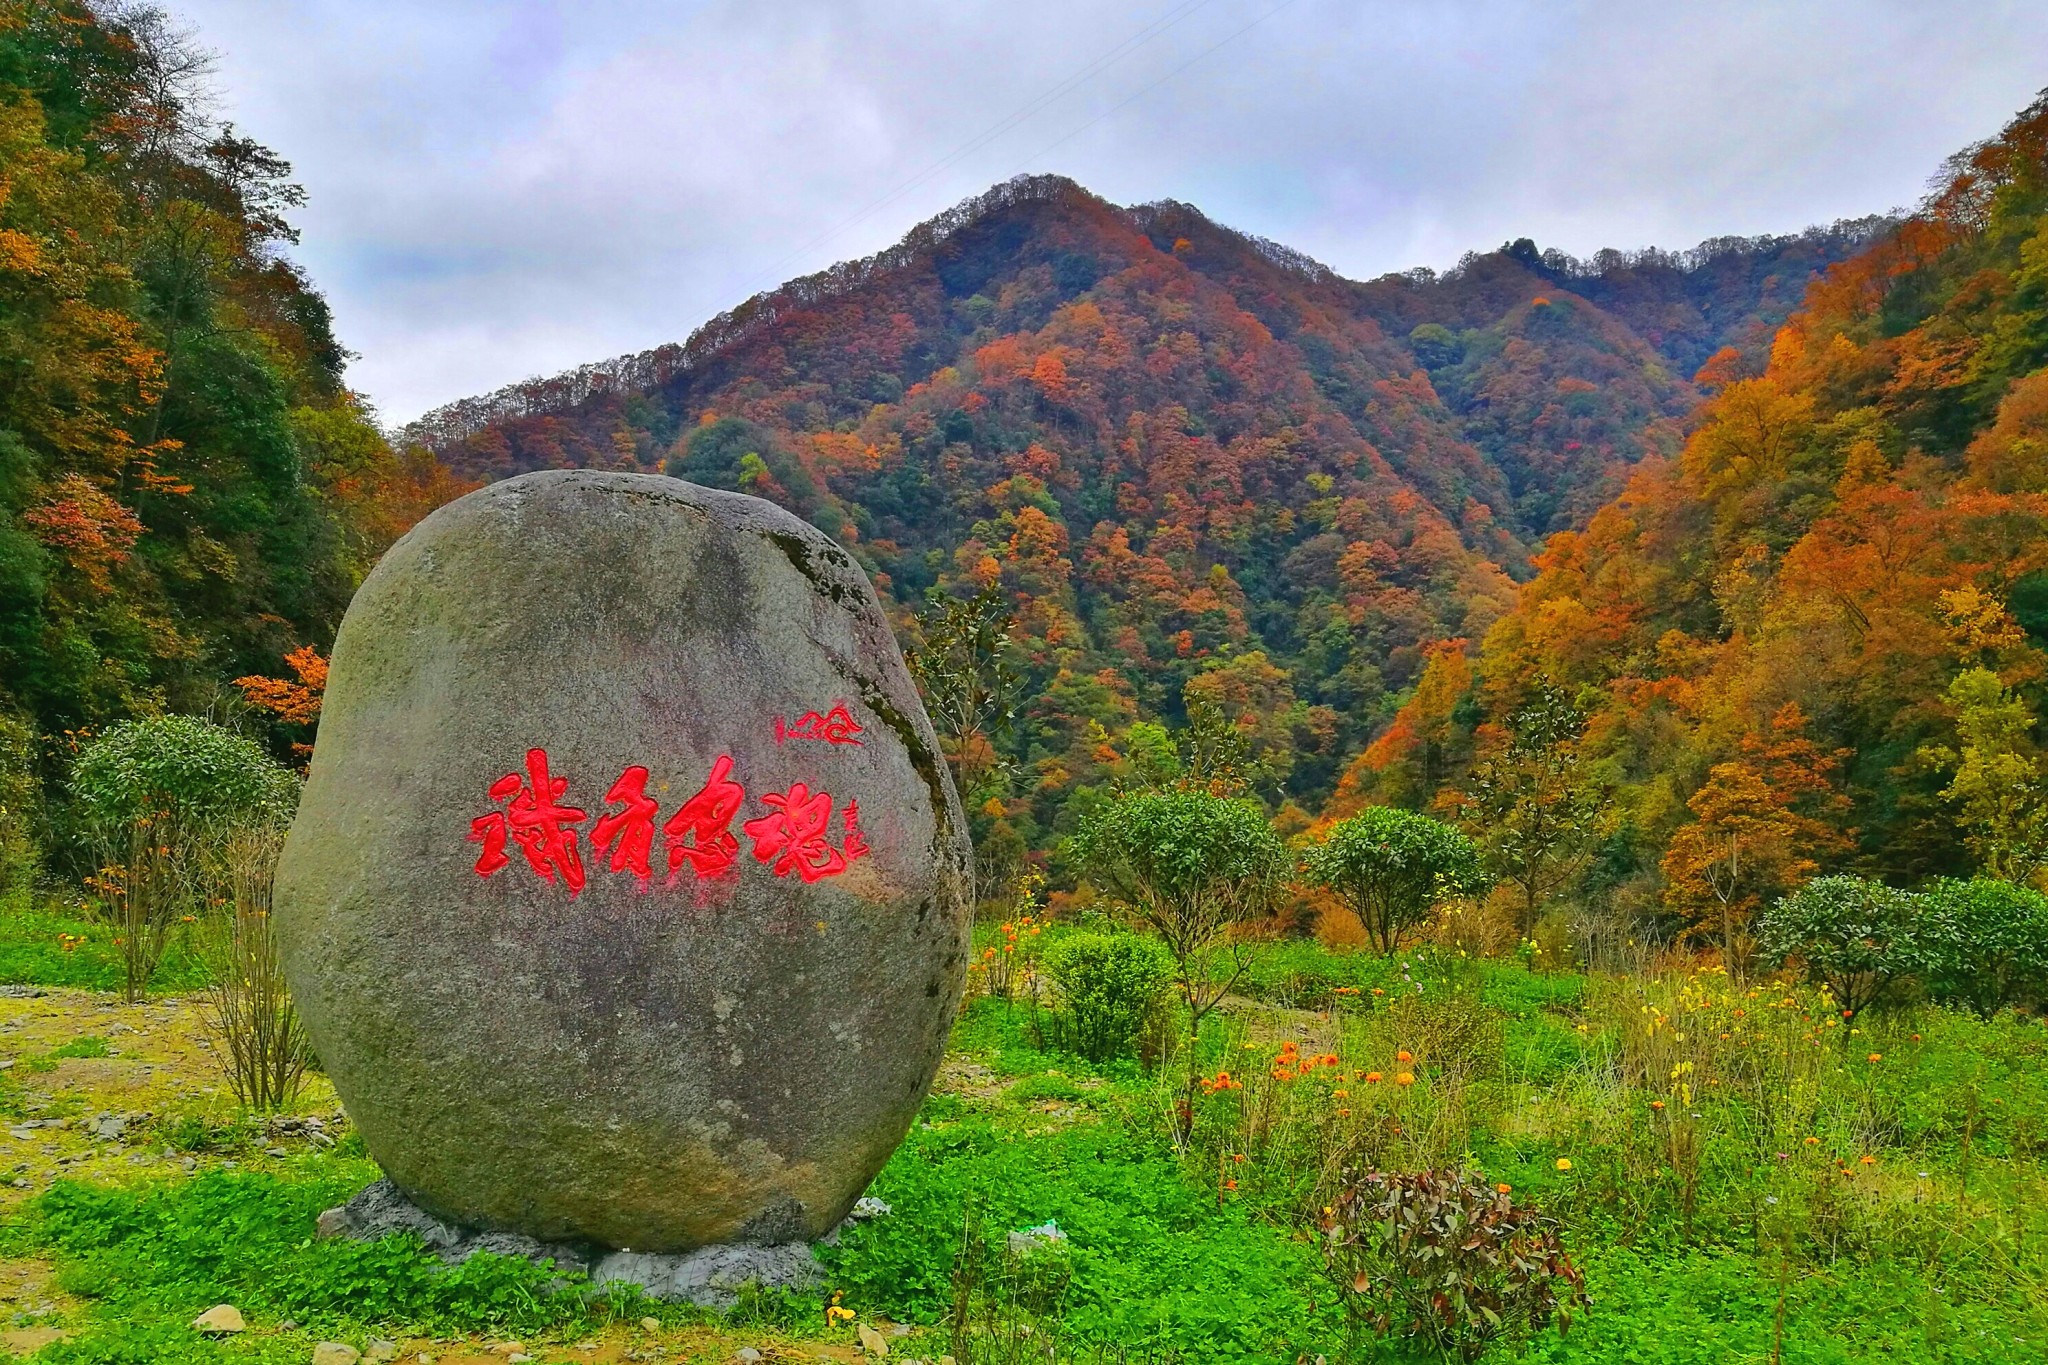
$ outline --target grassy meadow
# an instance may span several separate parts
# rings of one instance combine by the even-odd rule
[[[1301,941],[1256,944],[1237,988],[1206,1021],[1193,1056],[1170,1014],[1152,1020],[1130,1055],[1094,1065],[1060,1045],[1072,1033],[1033,962],[1073,929],[990,927],[941,1076],[915,1127],[870,1191],[892,1207],[827,1250],[830,1296],[757,1295],[727,1314],[588,1293],[525,1264],[482,1257],[450,1270],[404,1238],[367,1245],[316,1240],[313,1219],[376,1175],[317,1073],[289,1117],[263,1118],[236,1107],[192,988],[201,968],[170,969],[149,1001],[125,1006],[109,930],[17,898],[0,918],[0,1101],[14,1155],[0,1176],[0,1351],[40,1362],[298,1361],[328,1339],[408,1361],[565,1361],[855,1360],[882,1341],[896,1360],[1280,1362],[1443,1358],[1359,1319],[1323,1256],[1327,1205],[1344,1171],[1463,1168],[1551,1220],[1585,1287],[1568,1327],[1492,1344],[1482,1358],[1562,1362],[1998,1362],[2048,1360],[2048,1210],[2041,1155],[2048,1146],[2048,1029],[2010,1011],[1989,1021],[1929,1006],[1847,1021],[1822,992],[1769,977],[1741,983],[1679,966],[1600,975],[1426,948],[1388,958]],[[250,1330],[213,1340],[188,1323],[223,1301],[242,1309]]]

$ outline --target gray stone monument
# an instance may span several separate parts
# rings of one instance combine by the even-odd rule
[[[336,641],[312,772],[278,872],[275,903],[288,978],[324,1066],[395,1192],[438,1226],[552,1244],[663,1254],[739,1244],[787,1245],[824,1237],[839,1224],[905,1134],[937,1068],[966,970],[972,859],[963,819],[934,735],[872,589],[853,559],[819,532],[768,502],[648,475],[552,470],[494,484],[438,510],[389,551],[355,596]]]

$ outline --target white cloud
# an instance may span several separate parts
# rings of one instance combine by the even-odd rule
[[[917,221],[1019,169],[1061,171],[1118,202],[1174,197],[1359,276],[1432,263],[1524,235],[1583,254],[1605,245],[1686,245],[1710,235],[1786,230],[1911,202],[1946,153],[1992,132],[2047,79],[2048,7],[1981,0],[1643,5],[1630,0],[1292,1],[1159,0],[1122,12],[1073,0],[1008,5],[869,0],[675,4],[361,0],[172,0],[223,58],[224,107],[245,131],[286,154],[311,193],[300,256],[334,303],[343,340],[362,355],[351,375],[392,420],[515,379],[674,339],[757,288],[890,243]],[[848,221],[1096,60],[1130,43],[1114,62],[878,209]]]

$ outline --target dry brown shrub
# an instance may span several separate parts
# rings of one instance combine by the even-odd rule
[[[1331,905],[1322,908],[1316,919],[1315,936],[1324,947],[1334,950],[1361,949],[1368,946],[1369,940],[1362,923],[1356,914],[1347,909]]]
[[[272,883],[285,832],[279,827],[237,830],[225,840],[217,859],[222,903],[210,918],[205,937],[214,981],[208,992],[207,1022],[240,1103],[257,1110],[279,1110],[287,1107],[298,1097],[311,1056],[310,1043],[292,1002],[282,968],[270,912]]]
[[[1482,901],[1461,901],[1450,903],[1437,913],[1426,929],[1428,939],[1447,951],[1460,952],[1471,958],[1489,958],[1503,956],[1514,950],[1517,941],[1511,896],[1497,890]]]

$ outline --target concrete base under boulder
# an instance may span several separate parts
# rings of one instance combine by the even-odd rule
[[[594,1287],[631,1283],[656,1298],[721,1309],[733,1307],[744,1285],[799,1290],[821,1288],[825,1277],[809,1242],[715,1245],[677,1253],[648,1253],[542,1241],[519,1233],[473,1231],[442,1220],[413,1203],[388,1180],[378,1180],[342,1206],[325,1211],[318,1220],[319,1235],[369,1241],[397,1233],[412,1233],[446,1263],[459,1263],[479,1252],[522,1258],[587,1276]],[[880,1201],[863,1198],[842,1226],[889,1211]],[[833,1245],[840,1229],[834,1229],[823,1241]]]

